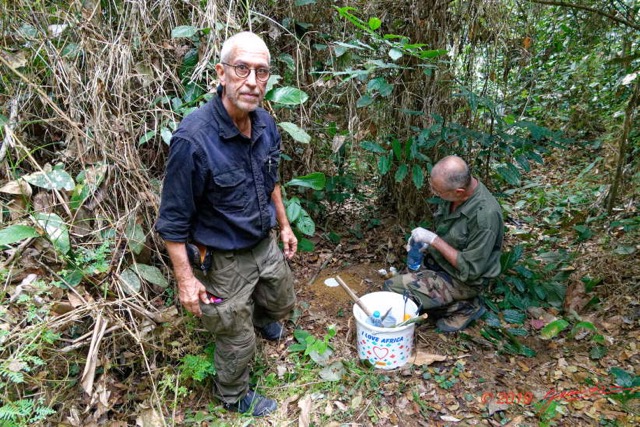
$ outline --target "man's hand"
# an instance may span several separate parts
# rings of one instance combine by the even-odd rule
[[[192,277],[183,281],[178,283],[179,295],[179,299],[184,308],[196,316],[201,318],[202,314],[199,304],[200,301],[206,304],[210,303],[208,298],[206,289],[200,281],[194,277]]]
[[[295,254],[297,250],[297,239],[290,226],[282,227],[280,231],[280,237],[283,244],[283,248],[284,254],[287,259],[291,259]]]
[[[421,227],[416,227],[418,228],[413,229],[411,235],[410,241],[421,243],[425,243],[429,245],[433,244],[434,240],[438,237],[436,234],[431,231]]]

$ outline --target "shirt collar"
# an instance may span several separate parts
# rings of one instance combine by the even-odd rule
[[[217,95],[214,102],[214,108],[217,114],[221,119],[219,124],[220,128],[220,136],[225,139],[231,139],[240,136],[242,136],[239,130],[232,120],[223,104],[222,99],[223,85],[218,85],[216,92]],[[261,134],[262,134],[266,125],[257,112],[252,110],[249,114],[252,125],[252,133],[256,140]]]

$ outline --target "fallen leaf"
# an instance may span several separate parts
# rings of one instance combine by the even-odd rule
[[[418,350],[414,358],[410,362],[418,366],[429,365],[435,362],[446,361],[447,357],[443,355],[433,354],[428,353]]]
[[[456,423],[461,421],[461,420],[452,416],[445,415],[441,415],[443,416],[440,416],[440,419],[444,421],[452,422]]]
[[[298,421],[298,427],[308,427],[310,423],[310,414],[312,407],[312,401],[310,395],[305,395],[298,403],[298,408],[300,409],[300,413]]]

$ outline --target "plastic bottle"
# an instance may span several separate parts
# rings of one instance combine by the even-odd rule
[[[369,323],[374,326],[378,327],[382,327],[381,315],[379,311],[377,310],[372,313],[372,314],[368,320],[368,324]]]
[[[416,242],[412,241],[408,252],[407,259],[407,266],[409,270],[413,271],[417,271],[421,267],[424,255],[420,250],[423,247],[424,243]]]
[[[397,324],[396,320],[394,316],[390,314],[389,314],[383,319],[382,323],[382,327],[387,327],[385,328],[393,327]]]

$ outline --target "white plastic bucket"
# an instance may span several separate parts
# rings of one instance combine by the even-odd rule
[[[368,317],[358,305],[354,303],[353,312],[357,326],[357,348],[360,359],[369,361],[374,367],[388,370],[397,368],[406,364],[411,355],[413,348],[415,323],[400,327],[389,328],[377,327],[367,323]],[[377,310],[385,314],[391,306],[391,313],[398,323],[403,322],[403,318],[406,313],[412,318],[417,316],[418,307],[410,298],[405,302],[403,295],[392,292],[375,292],[362,296],[360,299],[371,312]]]

